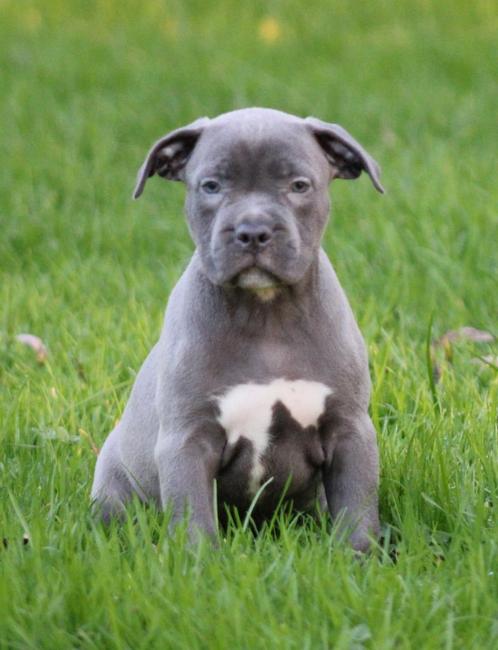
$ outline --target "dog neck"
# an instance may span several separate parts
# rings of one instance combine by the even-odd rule
[[[210,326],[236,327],[241,331],[260,336],[267,330],[286,329],[294,323],[305,329],[307,320],[311,323],[321,309],[319,284],[320,280],[320,260],[318,255],[313,261],[299,282],[292,285],[282,285],[255,290],[238,287],[228,287],[215,285],[208,279],[203,270],[199,259],[194,256],[192,263],[195,269],[197,287],[195,305],[198,316],[203,320],[211,315],[217,318],[210,318]]]

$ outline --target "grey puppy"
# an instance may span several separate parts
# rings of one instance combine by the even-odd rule
[[[162,333],[139,372],[120,423],[109,435],[97,460],[92,496],[106,519],[121,512],[133,493],[164,508],[171,508],[173,524],[189,512],[189,533],[194,540],[201,533],[216,533],[214,499],[216,493],[221,514],[226,503],[246,512],[260,486],[272,478],[260,495],[253,513],[258,522],[271,515],[284,492],[298,511],[313,512],[317,501],[327,508],[355,549],[366,550],[378,531],[378,455],[375,431],[368,414],[370,383],[365,345],[344,292],[320,243],[329,215],[328,185],[333,178],[354,179],[364,170],[381,193],[378,164],[342,127],[312,118],[303,119],[271,109],[251,108],[226,113],[213,119],[202,118],[161,138],[149,152],[139,174],[134,197],[139,198],[149,177],[156,175],[187,183],[186,214],[196,251],[170,297]]]

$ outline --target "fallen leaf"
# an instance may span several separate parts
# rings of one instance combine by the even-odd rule
[[[44,363],[47,359],[48,355],[48,351],[45,345],[42,340],[38,337],[34,335],[27,333],[21,333],[16,336],[16,340],[21,343],[30,347],[36,354],[36,358],[39,363]]]
[[[447,332],[434,342],[433,346],[440,346],[444,347],[447,343],[455,342],[461,340],[466,340],[479,343],[484,343],[493,342],[496,337],[489,332],[472,327],[466,326],[455,330],[451,330]]]
[[[488,331],[482,330],[469,326],[465,326],[455,330],[449,330],[440,337],[431,342],[431,355],[432,359],[433,375],[435,383],[439,382],[443,373],[443,366],[435,360],[439,349],[444,350],[444,357],[448,363],[452,363],[453,359],[453,343],[461,341],[468,341],[476,343],[491,343],[495,341],[496,337]],[[492,363],[484,361],[484,363],[494,364]]]

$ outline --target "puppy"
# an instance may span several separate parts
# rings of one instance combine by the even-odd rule
[[[312,512],[318,500],[325,506],[357,550],[365,551],[378,532],[378,455],[375,431],[368,414],[370,383],[365,345],[346,297],[320,243],[329,215],[329,184],[334,178],[353,179],[366,171],[376,189],[382,193],[377,162],[342,127],[312,118],[304,119],[271,109],[253,108],[229,112],[213,119],[202,118],[161,138],[150,150],[140,171],[134,195],[138,199],[148,179],[156,174],[166,179],[183,181],[187,185],[186,216],[196,249],[188,267],[171,294],[161,336],[140,369],[121,421],[108,437],[97,460],[92,495],[105,519],[121,512],[133,493],[164,508],[171,508],[173,525],[188,512],[190,538],[216,532],[214,495],[220,514],[227,504],[245,512],[260,490],[253,515],[260,522],[271,515],[283,494],[299,511]]]

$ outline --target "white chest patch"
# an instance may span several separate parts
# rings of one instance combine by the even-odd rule
[[[234,386],[217,400],[220,411],[218,421],[224,429],[229,443],[234,444],[241,436],[252,442],[254,450],[254,456],[249,488],[254,494],[259,487],[264,471],[261,459],[269,443],[269,431],[272,421],[274,405],[279,401],[288,409],[292,417],[304,428],[316,424],[324,411],[326,398],[333,392],[329,387],[319,382],[303,380],[293,380],[277,379],[267,384],[246,383]]]

